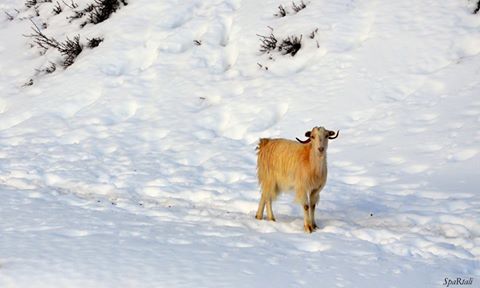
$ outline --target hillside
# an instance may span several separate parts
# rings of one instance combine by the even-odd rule
[[[295,12],[290,1],[218,0],[166,1],[128,0],[102,23],[84,23],[88,17],[70,18],[94,1],[78,0],[78,8],[69,8],[70,2],[37,3],[29,8],[21,0],[5,0],[0,3],[0,196],[0,288],[98,287],[444,287],[445,278],[474,278],[473,287],[480,284],[480,164],[480,14],[473,14],[475,1],[406,1],[305,0],[305,8]],[[299,138],[316,125],[341,132],[328,146],[329,177],[316,212],[320,229],[311,234],[304,233],[301,208],[288,193],[275,202],[276,223],[254,219],[260,195],[256,177],[256,147],[259,137]],[[29,36],[36,25],[44,35],[62,42],[78,35],[84,50],[64,69],[64,56],[53,48],[40,49]],[[277,50],[262,54],[261,38],[272,34],[280,41],[297,36],[302,46],[293,56]],[[96,48],[86,48],[88,39],[103,39]],[[278,5],[283,5],[288,13],[280,18]],[[63,9],[58,15],[52,12],[58,4]],[[55,72],[45,71],[54,63]]]

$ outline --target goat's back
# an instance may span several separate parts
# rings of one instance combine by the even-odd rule
[[[283,139],[275,139],[261,138],[258,147],[257,172],[257,176],[261,185],[275,185],[288,187],[293,185],[294,180],[297,174],[299,173],[302,166],[308,164],[309,150],[310,145],[299,144],[299,143],[289,140]]]

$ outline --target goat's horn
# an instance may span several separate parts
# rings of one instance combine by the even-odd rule
[[[300,140],[299,138],[296,138],[297,141],[303,144],[306,144],[310,142],[311,140],[309,137],[308,139],[303,141],[304,140]]]
[[[306,133],[305,131],[305,137],[308,137],[308,139],[303,141],[298,138],[296,138],[297,141],[303,144],[309,143],[311,141],[310,137],[311,135],[311,131],[307,131]]]
[[[336,136],[334,131],[329,131],[329,135],[328,138],[331,139],[335,139],[337,138],[339,134],[339,130],[337,130]]]

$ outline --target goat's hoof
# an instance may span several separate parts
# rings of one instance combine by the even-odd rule
[[[308,225],[304,225],[304,228],[305,232],[310,233],[312,233],[315,229],[313,225],[307,224]]]
[[[264,218],[262,217],[263,216],[257,215],[254,217],[258,220],[262,220]]]
[[[268,221],[271,221],[276,222],[276,220],[273,216],[272,218],[268,218]]]

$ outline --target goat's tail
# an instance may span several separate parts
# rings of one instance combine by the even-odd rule
[[[259,141],[259,142],[256,148],[257,151],[261,150],[262,148],[263,147],[271,140],[267,138],[261,138]]]

